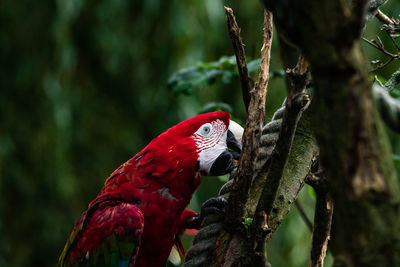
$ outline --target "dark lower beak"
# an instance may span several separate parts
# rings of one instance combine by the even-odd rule
[[[217,157],[219,158],[216,159],[211,167],[209,174],[211,176],[217,176],[226,174],[230,172],[237,167],[234,163],[232,154],[227,150],[226,150]]]
[[[230,130],[228,130],[227,135],[227,146],[229,150],[233,157],[233,159],[237,160],[239,159],[242,147],[241,145],[236,139],[233,134]]]
[[[239,159],[241,151],[241,145],[235,138],[231,131],[228,130],[227,137],[227,144],[228,150],[227,150],[220,154],[211,167],[209,174],[209,175],[213,176],[217,176],[222,175],[229,173],[235,169],[237,167],[234,161]]]

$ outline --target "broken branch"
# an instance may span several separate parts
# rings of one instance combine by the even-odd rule
[[[310,262],[309,266],[314,267],[323,267],[329,240],[332,220],[333,210],[333,202],[329,194],[327,182],[321,171],[316,174],[311,174],[305,179],[306,183],[307,183],[313,187],[316,193],[316,202],[315,211],[313,232],[312,239],[312,244],[310,256]]]
[[[226,16],[229,35],[231,39],[235,54],[237,63],[240,82],[242,91],[242,95],[246,111],[247,113],[250,101],[250,81],[247,68],[245,52],[244,47],[240,33],[241,29],[239,28],[232,10],[231,8],[224,6]]]
[[[227,224],[235,226],[241,223],[244,212],[244,207],[249,195],[249,191],[255,171],[256,162],[259,151],[261,136],[265,115],[265,101],[269,77],[269,68],[270,54],[272,43],[272,14],[266,10],[264,13],[264,37],[263,46],[261,50],[261,62],[259,78],[254,88],[250,93],[250,101],[248,109],[248,116],[245,129],[242,140],[243,144],[243,148],[240,159],[238,170],[233,176],[233,184],[231,193],[229,199],[227,210]]]

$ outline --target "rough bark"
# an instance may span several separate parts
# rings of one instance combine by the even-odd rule
[[[280,32],[289,40],[300,48],[310,63],[315,86],[314,97],[312,107],[314,128],[321,152],[321,160],[325,169],[332,197],[335,204],[335,213],[333,217],[331,248],[337,263],[346,266],[400,266],[400,255],[397,250],[400,246],[399,201],[399,186],[390,155],[388,142],[372,98],[371,84],[368,80],[367,65],[360,46],[360,34],[364,26],[364,13],[367,1],[308,1],[264,1],[273,12]]]
[[[238,25],[232,9],[228,7],[224,7],[225,11],[228,29],[229,35],[231,39],[235,54],[238,70],[242,92],[243,101],[247,112],[249,106],[251,97],[250,92],[251,88],[249,76],[247,67],[246,58],[243,41],[240,34],[241,30]]]
[[[330,236],[331,227],[333,211],[334,204],[330,196],[330,194],[326,179],[325,178],[322,171],[319,171],[317,174],[311,173],[306,178],[305,182],[313,187],[316,193],[316,199],[314,221],[312,237],[312,243],[310,255],[309,267],[323,267],[329,240]]]
[[[300,120],[297,127],[296,133],[288,159],[283,172],[277,192],[277,196],[273,202],[272,211],[269,217],[268,226],[270,233],[266,238],[269,239],[281,223],[284,218],[289,211],[304,183],[304,179],[310,171],[311,164],[314,158],[318,153],[318,148],[311,129],[309,118],[310,113],[306,111]],[[241,258],[242,266],[246,266],[246,262],[251,262],[252,258],[254,254],[248,253],[248,247],[246,247],[247,231],[242,232],[238,231],[234,232],[229,232],[224,229],[222,229],[211,256],[206,266],[236,266],[237,260]],[[249,197],[246,206],[245,218],[253,216],[257,206],[267,175],[265,172],[255,180],[250,189]]]
[[[304,179],[310,171],[310,167],[313,160],[318,153],[318,148],[311,129],[309,119],[310,113],[306,111],[298,123],[296,132],[290,152],[287,158],[287,162],[280,167],[283,168],[280,179],[279,186],[273,194],[277,197],[273,198],[272,211],[268,218],[268,231],[267,240],[271,238],[273,233],[278,227],[286,215],[289,211],[291,206],[295,201],[299,192],[304,184]],[[208,257],[208,263],[204,266],[235,266],[240,265],[245,266],[252,261],[253,256],[258,254],[259,261],[257,266],[269,264],[262,261],[264,255],[262,250],[257,252],[253,248],[249,247],[249,228],[244,227],[240,230],[233,231],[229,224],[227,228],[223,228],[218,238],[211,257]],[[266,185],[267,174],[265,171],[260,173],[253,183],[250,189],[250,193],[245,206],[244,218],[249,219],[253,218],[257,206],[264,187]],[[259,159],[255,171],[259,172],[265,164],[265,160],[271,153],[271,142],[275,142],[278,137],[271,133],[271,140],[268,139],[268,133],[263,132],[263,136],[267,138],[264,145],[268,148],[265,152],[261,147],[260,158],[264,157],[265,159]],[[268,128],[275,132],[275,124],[280,127],[276,129],[278,132],[282,123],[282,117],[285,109],[274,114],[272,125]],[[296,49],[291,49],[292,53],[287,57],[284,65],[289,68],[294,66],[298,56]]]
[[[218,222],[218,218],[211,218],[204,223],[204,227],[195,238],[193,247],[188,250],[185,266],[235,266],[240,265],[245,266],[252,260],[252,256],[257,255],[249,242],[249,227],[240,221],[237,224],[237,218],[230,220],[229,214],[240,215],[239,219],[252,219],[264,187],[268,186],[266,183],[267,175],[266,171],[260,171],[270,157],[277,141],[282,123],[282,118],[286,112],[284,106],[275,112],[273,120],[263,128],[260,151],[255,168],[250,175],[254,177],[257,172],[259,174],[250,187],[250,194],[246,198],[244,214],[228,208],[225,226]],[[289,156],[286,150],[290,148],[294,133],[293,129],[288,129],[291,133],[287,140],[288,144],[280,146],[284,156],[279,164],[280,168],[278,178],[280,178],[280,186],[274,190],[275,201],[272,206],[272,211],[269,217],[270,232],[275,231],[294,202],[304,183],[304,177],[308,174],[312,160],[318,151],[311,129],[307,115],[298,122],[298,113],[288,112],[290,119],[285,121],[293,120],[294,127],[298,125],[291,152]],[[302,94],[293,95],[289,102],[297,100],[293,105],[301,103],[305,104],[309,100],[308,95]],[[221,190],[220,194],[235,193],[235,189],[233,185],[236,181],[232,180],[225,184]],[[256,86],[264,86],[268,73],[267,69],[262,68],[259,82]],[[268,61],[268,49],[270,42],[262,48],[263,61]],[[264,40],[270,40],[271,34],[271,25],[265,29]],[[260,112],[257,106],[249,105],[249,117],[252,112]],[[266,21],[270,25],[272,20],[266,16]],[[211,256],[209,252],[215,243],[215,247]],[[219,232],[219,237],[215,235],[215,226]],[[302,92],[306,83],[300,87]],[[280,155],[275,153],[275,157]]]
[[[250,100],[248,108],[248,115],[242,141],[243,148],[239,162],[239,166],[237,172],[233,174],[233,184],[227,207],[227,223],[235,227],[242,222],[244,211],[244,207],[249,194],[249,190],[254,176],[261,138],[263,124],[265,117],[265,101],[269,78],[269,72],[270,56],[272,41],[272,13],[265,11],[264,16],[264,33],[263,46],[261,50],[261,63],[259,76],[253,90],[250,91]],[[235,22],[231,9],[228,16],[228,25],[231,24],[232,16]],[[234,49],[241,49],[236,46],[233,38]],[[237,28],[236,22],[233,26]]]
[[[312,160],[318,152],[316,144],[311,131],[307,116],[300,120],[293,143],[292,139],[301,110],[296,105],[295,101],[301,99],[302,93],[309,79],[304,69],[300,68],[295,70],[299,77],[289,72],[293,80],[302,76],[301,83],[294,81],[291,86],[292,90],[290,104],[286,103],[286,108],[281,121],[282,129],[275,150],[269,158],[270,160],[258,166],[264,166],[251,186],[249,197],[246,204],[245,219],[252,219],[257,210],[266,215],[265,209],[268,209],[268,227],[264,220],[265,216],[255,216],[253,224],[242,227],[241,231],[237,229],[222,232],[216,244],[213,257],[209,261],[210,266],[247,266],[251,265],[258,266],[267,265],[264,255],[264,240],[270,238],[291,207],[304,183],[304,178],[308,174]],[[266,205],[262,200],[267,197],[271,202]],[[264,190],[270,187],[274,190]]]
[[[264,254],[264,250],[265,240],[267,236],[271,231],[268,226],[269,222],[269,218],[273,209],[273,204],[277,194],[284,168],[287,162],[297,126],[299,120],[303,111],[310,101],[310,97],[305,93],[306,87],[310,81],[310,76],[308,64],[301,56],[296,67],[287,71],[288,94],[285,105],[285,110],[282,121],[282,124],[277,142],[271,156],[260,172],[260,176],[266,174],[265,182],[254,214],[254,221],[251,225],[250,230],[250,236],[248,241],[248,247],[250,247],[250,255],[255,248],[251,263],[254,265],[261,265],[265,263]]]

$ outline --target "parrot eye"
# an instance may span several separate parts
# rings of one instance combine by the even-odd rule
[[[205,123],[207,124],[202,125],[197,132],[198,133],[203,136],[209,136],[212,131],[212,125],[209,123]]]

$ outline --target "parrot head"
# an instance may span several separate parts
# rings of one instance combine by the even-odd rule
[[[186,193],[189,197],[199,184],[201,175],[217,176],[227,174],[236,168],[235,160],[238,160],[241,152],[241,140],[243,132],[243,128],[235,122],[231,121],[229,113],[222,111],[217,111],[199,115],[184,121],[170,128],[151,141],[145,148],[111,174],[107,180],[102,192],[108,192],[120,188],[122,183],[129,181],[134,181],[142,187],[149,182],[141,177],[147,177],[171,189],[184,190],[183,187],[189,188]],[[145,191],[151,191],[153,187],[149,187]],[[120,175],[125,173],[129,173],[126,175]]]
[[[232,171],[236,166],[234,160],[239,158],[241,150],[241,145],[235,136],[233,127],[229,127],[233,123],[229,119],[229,114],[221,111],[216,113],[220,118],[214,119],[201,125],[198,129],[192,136],[195,142],[197,149],[200,172],[206,175],[216,176],[223,175]]]
[[[243,128],[235,122],[231,121],[229,113],[222,111],[217,111],[199,115],[184,121],[170,128],[151,141],[146,147],[127,162],[123,164],[109,176],[102,192],[108,192],[120,187],[122,183],[132,180],[141,185],[149,183],[141,179],[141,177],[148,177],[170,188],[180,188],[185,185],[189,188],[196,189],[199,184],[201,175],[217,176],[227,174],[237,167],[234,161],[239,159],[241,148],[241,140],[243,132]],[[121,175],[125,173],[129,173],[129,175]],[[193,192],[187,192],[189,196]],[[150,186],[147,190],[151,190]]]
[[[171,136],[178,136],[180,141],[187,144],[192,143],[194,152],[197,158],[197,162],[200,173],[205,175],[216,176],[226,174],[232,171],[237,165],[233,162],[240,157],[241,147],[240,141],[243,132],[243,128],[235,122],[231,121],[229,113],[222,111],[217,111],[199,115],[195,117],[186,120],[169,129],[166,133]]]

